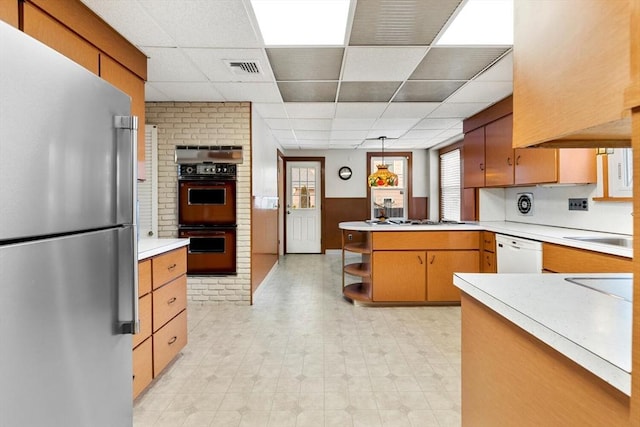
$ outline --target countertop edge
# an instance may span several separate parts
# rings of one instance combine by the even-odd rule
[[[602,358],[545,326],[544,324],[521,313],[495,297],[475,286],[464,278],[473,274],[459,273],[454,273],[454,285],[495,312],[543,342],[611,385],[627,395],[631,394],[631,374],[610,362]]]
[[[138,261],[139,261],[176,249],[189,245],[189,239],[167,238],[169,239],[142,239],[138,241]]]

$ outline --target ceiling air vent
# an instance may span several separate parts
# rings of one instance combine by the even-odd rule
[[[237,74],[243,75],[250,74],[261,74],[261,70],[258,61],[236,61],[228,60],[230,61],[225,61],[227,65],[230,69],[232,73]]]

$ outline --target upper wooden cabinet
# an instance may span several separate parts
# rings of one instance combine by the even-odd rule
[[[631,133],[630,112],[624,105],[624,93],[630,83],[630,56],[631,48],[630,1],[578,0],[546,1],[543,8],[538,1],[515,1],[514,12],[514,92],[513,96],[514,126],[513,147],[524,147],[542,144],[548,146],[579,147],[629,146]]]
[[[485,186],[506,186],[514,184],[514,166],[515,164],[514,151],[512,144],[513,114],[508,115],[490,123],[485,126],[485,154],[486,158],[485,181]]]
[[[465,134],[463,145],[463,174],[464,188],[481,187],[485,187],[485,130],[483,126]]]
[[[19,17],[18,0],[0,0],[0,20],[4,21],[12,25],[17,28],[19,27]]]

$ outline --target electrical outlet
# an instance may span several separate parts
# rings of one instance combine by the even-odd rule
[[[571,210],[578,211],[588,211],[588,199],[586,198],[569,198],[568,201],[568,207],[571,212]]]
[[[353,236],[350,232],[347,236],[348,241],[352,241],[353,240]]]

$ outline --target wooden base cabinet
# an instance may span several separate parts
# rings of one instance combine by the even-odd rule
[[[453,285],[453,276],[454,272],[478,272],[479,266],[479,252],[476,250],[455,250],[451,251],[431,251],[427,252],[428,265],[427,268],[427,301],[434,302],[456,302],[460,301],[460,292],[458,288]]]
[[[140,333],[133,336],[133,398],[137,397],[163,370],[187,343],[186,282],[186,248],[180,248],[139,262],[139,299]]]
[[[403,302],[426,301],[426,251],[377,251],[373,253],[372,272],[375,282],[373,288],[373,302]]]

